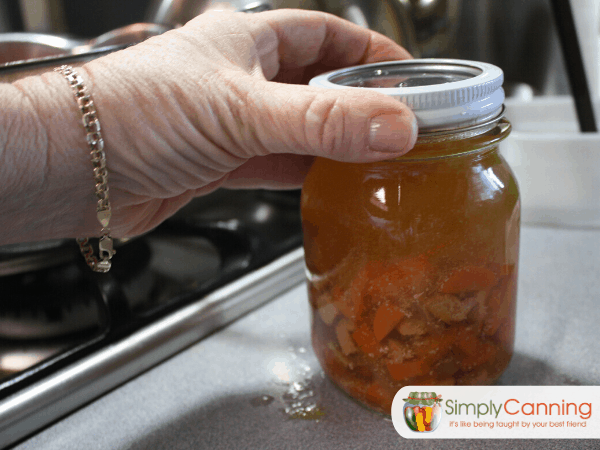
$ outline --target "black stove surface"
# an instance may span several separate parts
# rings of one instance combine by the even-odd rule
[[[0,277],[0,290],[2,297],[0,304],[0,401],[96,351],[122,339],[217,289],[267,264],[302,244],[301,225],[299,209],[299,191],[237,191],[219,190],[209,195],[196,199],[152,232],[131,240],[117,249],[111,271],[106,274],[92,273],[69,243],[63,252],[77,257],[64,257],[68,261],[56,266]]]

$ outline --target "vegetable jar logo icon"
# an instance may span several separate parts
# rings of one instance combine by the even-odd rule
[[[441,421],[442,411],[440,404],[441,402],[441,395],[437,395],[433,392],[411,392],[408,398],[402,399],[406,402],[403,408],[405,422],[412,431],[419,432],[431,432],[435,430]]]

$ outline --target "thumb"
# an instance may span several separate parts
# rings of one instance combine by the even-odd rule
[[[253,156],[268,153],[287,153],[326,157],[331,159],[348,162],[368,162],[388,159],[399,156],[412,149],[417,138],[418,129],[416,118],[408,106],[386,95],[365,89],[348,89],[334,90],[305,86],[276,83],[260,80],[248,96],[251,104],[246,117],[250,123],[242,125],[248,130],[252,130],[252,139],[246,139],[244,147],[251,146],[258,138],[260,151],[256,152],[249,148],[244,149]]]

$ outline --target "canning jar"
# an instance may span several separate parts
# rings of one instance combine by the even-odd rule
[[[405,385],[484,385],[494,383],[505,370],[513,353],[520,213],[519,191],[512,172],[498,151],[498,143],[510,132],[510,125],[503,117],[502,71],[488,64],[451,60],[415,60],[362,66],[319,76],[310,84],[335,88],[348,87],[377,89],[411,105],[421,127],[415,148],[400,158],[368,164],[344,163],[318,157],[305,180],[301,203],[309,297],[312,314],[312,343],[317,356],[328,377],[347,394],[381,413],[390,414],[394,394]]]

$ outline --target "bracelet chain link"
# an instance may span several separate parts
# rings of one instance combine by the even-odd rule
[[[97,198],[97,218],[102,227],[101,236],[98,243],[99,253],[99,258],[93,254],[93,249],[88,238],[78,238],[77,242],[86,262],[91,269],[97,272],[108,272],[111,267],[111,259],[115,252],[109,226],[111,215],[111,207],[109,199],[108,176],[106,165],[106,156],[104,150],[104,143],[101,133],[101,128],[96,109],[91,95],[88,91],[80,75],[70,66],[64,65],[53,69],[57,72],[62,74],[67,80],[72,89],[82,115],[82,121],[86,134],[86,138],[90,151],[95,183],[95,194]]]

